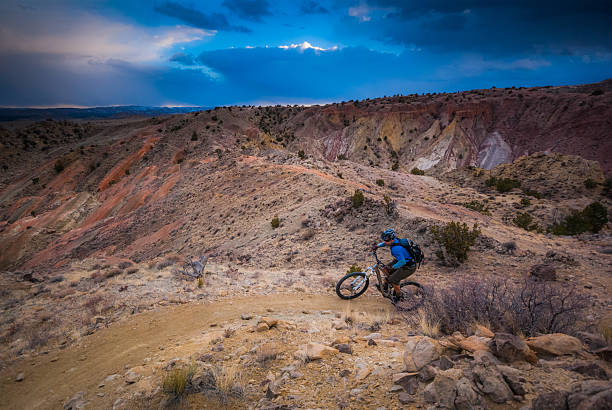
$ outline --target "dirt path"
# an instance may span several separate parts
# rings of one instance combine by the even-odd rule
[[[253,315],[288,316],[300,313],[304,310],[327,310],[343,312],[349,303],[333,295],[306,295],[299,299],[292,295],[276,294],[272,295],[229,299],[224,301],[204,304],[189,304],[164,308],[136,315],[122,322],[110,326],[82,339],[80,343],[63,351],[54,351],[49,354],[21,360],[4,371],[0,383],[0,409],[30,409],[61,408],[65,402],[77,392],[84,391],[88,397],[95,395],[97,386],[108,376],[114,374],[124,375],[127,368],[142,365],[147,357],[155,356],[162,360],[177,357],[177,350],[184,356],[201,350],[202,346],[188,341],[201,336],[203,330],[210,330],[213,323],[240,321],[241,313],[247,312]],[[352,308],[365,311],[387,305],[381,297],[363,297],[351,303]],[[24,380],[16,383],[15,378],[18,373],[24,373]],[[161,350],[160,346],[172,346],[181,347]],[[110,396],[107,408],[113,407]]]

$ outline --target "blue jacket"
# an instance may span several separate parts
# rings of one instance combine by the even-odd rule
[[[397,238],[393,240],[393,244],[398,244],[397,246],[391,246],[391,255],[398,261],[393,266],[394,269],[397,269],[405,265],[412,260],[412,258],[407,250],[403,246],[399,245],[399,240]],[[382,247],[386,246],[384,242],[380,242],[377,246]]]

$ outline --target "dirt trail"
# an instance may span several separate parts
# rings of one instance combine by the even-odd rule
[[[0,409],[30,409],[61,408],[66,401],[79,391],[85,391],[88,398],[94,395],[97,387],[108,375],[119,374],[122,378],[127,368],[142,365],[147,357],[155,355],[161,360],[188,355],[203,349],[201,344],[187,342],[200,336],[203,330],[210,330],[213,323],[240,321],[240,315],[245,312],[253,315],[288,316],[300,313],[304,310],[327,310],[343,312],[350,302],[353,309],[368,310],[386,306],[385,300],[379,297],[364,297],[352,302],[343,301],[334,295],[306,295],[298,299],[294,295],[275,294],[271,295],[229,299],[219,302],[174,306],[139,314],[83,338],[79,344],[62,351],[54,351],[49,354],[21,360],[7,369],[0,380]],[[173,346],[180,342],[180,347],[160,351],[160,346]],[[16,375],[23,372],[25,379],[20,382],[15,382]],[[113,407],[109,400],[108,407]]]

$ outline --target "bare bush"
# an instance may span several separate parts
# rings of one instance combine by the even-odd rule
[[[129,261],[123,261],[118,264],[118,268],[121,269],[125,269],[133,265],[133,263]]]
[[[277,358],[279,352],[276,346],[276,344],[272,343],[267,343],[260,345],[257,349],[256,356],[256,360],[258,363],[265,364],[268,362]]]
[[[423,308],[423,319],[430,323],[439,323],[440,330],[449,334],[457,330],[468,335],[474,323],[491,323],[494,330],[523,334],[527,336],[553,332],[571,333],[579,328],[586,308],[590,305],[589,296],[578,292],[577,288],[552,282],[539,282],[529,279],[518,285],[512,283],[507,280],[495,279],[465,279],[460,280],[445,288],[436,290],[427,289],[428,296]]]

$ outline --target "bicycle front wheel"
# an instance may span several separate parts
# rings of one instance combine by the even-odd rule
[[[408,311],[413,310],[419,307],[424,303],[425,297],[425,293],[424,288],[420,284],[416,282],[407,281],[400,284],[400,286],[402,293],[400,298],[395,299],[393,303],[398,310],[404,311]]]
[[[347,300],[355,298],[363,294],[367,290],[369,283],[369,279],[365,272],[354,272],[346,275],[338,281],[336,288],[336,292],[338,296],[342,299]]]

